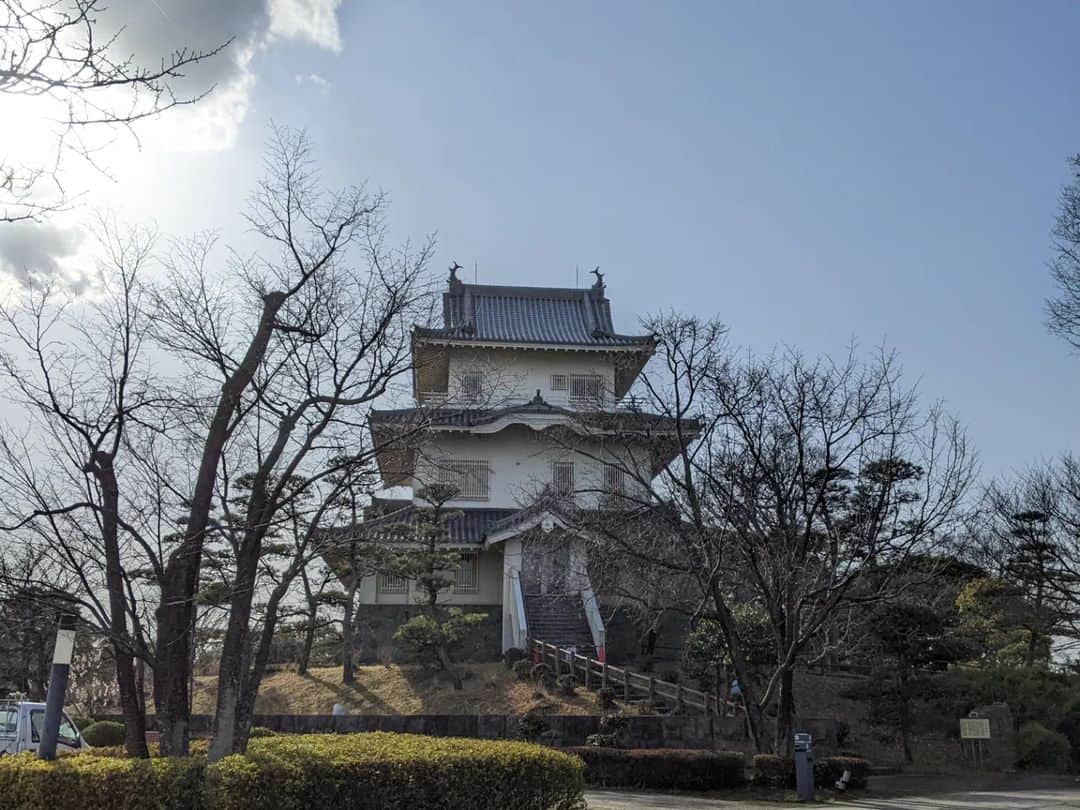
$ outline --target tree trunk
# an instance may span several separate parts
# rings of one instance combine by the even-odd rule
[[[757,700],[756,689],[750,676],[750,669],[745,656],[734,619],[720,591],[714,586],[712,590],[712,599],[718,620],[731,656],[733,669],[739,681],[745,708],[748,731],[757,753],[763,753],[767,751],[762,710]]]
[[[911,740],[911,702],[909,665],[906,655],[902,654],[898,657],[899,703],[899,719],[904,758],[905,762],[909,764],[913,762],[913,754]]]
[[[794,674],[792,667],[788,666],[782,669],[780,675],[780,682],[775,740],[775,750],[777,754],[789,757],[793,755],[793,741],[792,737],[795,708],[793,689]]]
[[[208,755],[211,763],[235,752],[241,701],[248,671],[250,626],[254,588],[258,569],[258,554],[252,550],[252,545],[245,540],[237,557],[237,569],[230,601],[229,621],[223,641],[217,681],[218,687],[216,709],[213,725],[213,737]]]
[[[346,592],[346,599],[342,627],[342,684],[351,685],[355,683],[355,679],[353,659],[354,643],[354,608],[358,579],[354,571],[352,582]]]
[[[307,620],[305,625],[303,641],[297,663],[297,670],[299,675],[306,675],[309,667],[311,653],[313,648],[318,610],[318,604],[312,591],[310,581],[305,568],[301,572],[307,604]]]
[[[460,692],[463,688],[463,684],[461,676],[457,668],[453,663],[445,646],[439,645],[437,652],[442,667],[452,679],[454,689]]]
[[[164,755],[181,756],[187,754],[190,734],[190,704],[189,683],[192,667],[192,641],[196,609],[194,597],[197,589],[203,549],[221,456],[230,434],[233,417],[244,393],[264,357],[273,332],[277,314],[287,298],[284,292],[273,292],[264,296],[259,324],[240,364],[225,381],[204,444],[183,540],[169,557],[161,585],[161,599],[156,613],[158,628],[154,670],[155,701],[161,733],[161,748]]]
[[[120,702],[125,724],[125,743],[128,756],[134,758],[149,758],[145,735],[145,716],[139,694],[127,621],[127,608],[124,592],[124,584],[119,545],[119,489],[111,454],[99,451],[95,453],[86,470],[93,474],[99,485],[102,499],[101,520],[102,543],[105,561],[105,575],[108,592],[110,636],[113,648]]]

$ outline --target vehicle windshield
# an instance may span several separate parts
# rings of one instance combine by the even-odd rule
[[[78,731],[65,713],[61,719],[58,737],[58,743],[76,748],[79,744]],[[33,710],[31,714],[32,741],[36,743],[40,742],[41,735],[44,724],[45,711],[41,710]]]

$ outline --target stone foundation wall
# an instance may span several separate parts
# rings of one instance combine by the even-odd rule
[[[378,731],[487,739],[517,739],[519,717],[503,715],[357,715],[338,717],[327,715],[255,715],[254,724],[281,733],[352,733]],[[630,716],[626,733],[626,745],[633,748],[676,748],[721,749],[746,741],[744,721],[740,718],[697,715],[674,715],[670,716]],[[600,716],[549,715],[540,717],[548,729],[542,742],[560,747],[584,745],[587,736],[600,732]],[[198,735],[210,730],[210,716],[194,716],[191,730]],[[153,728],[153,716],[147,722]]]

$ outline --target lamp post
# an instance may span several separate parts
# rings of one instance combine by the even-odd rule
[[[39,760],[55,760],[59,732],[75,639],[77,617],[70,614],[61,614],[59,622],[47,694],[45,716],[38,751]]]

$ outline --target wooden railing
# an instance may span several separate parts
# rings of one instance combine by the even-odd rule
[[[567,675],[583,684],[586,689],[612,688],[617,697],[627,701],[637,698],[646,698],[651,706],[660,698],[671,705],[676,712],[692,709],[708,714],[721,714],[725,712],[726,704],[720,696],[697,690],[624,668],[612,666],[606,662],[580,653],[572,648],[561,648],[543,641],[531,640],[530,649],[534,661],[546,664],[555,676]]]

